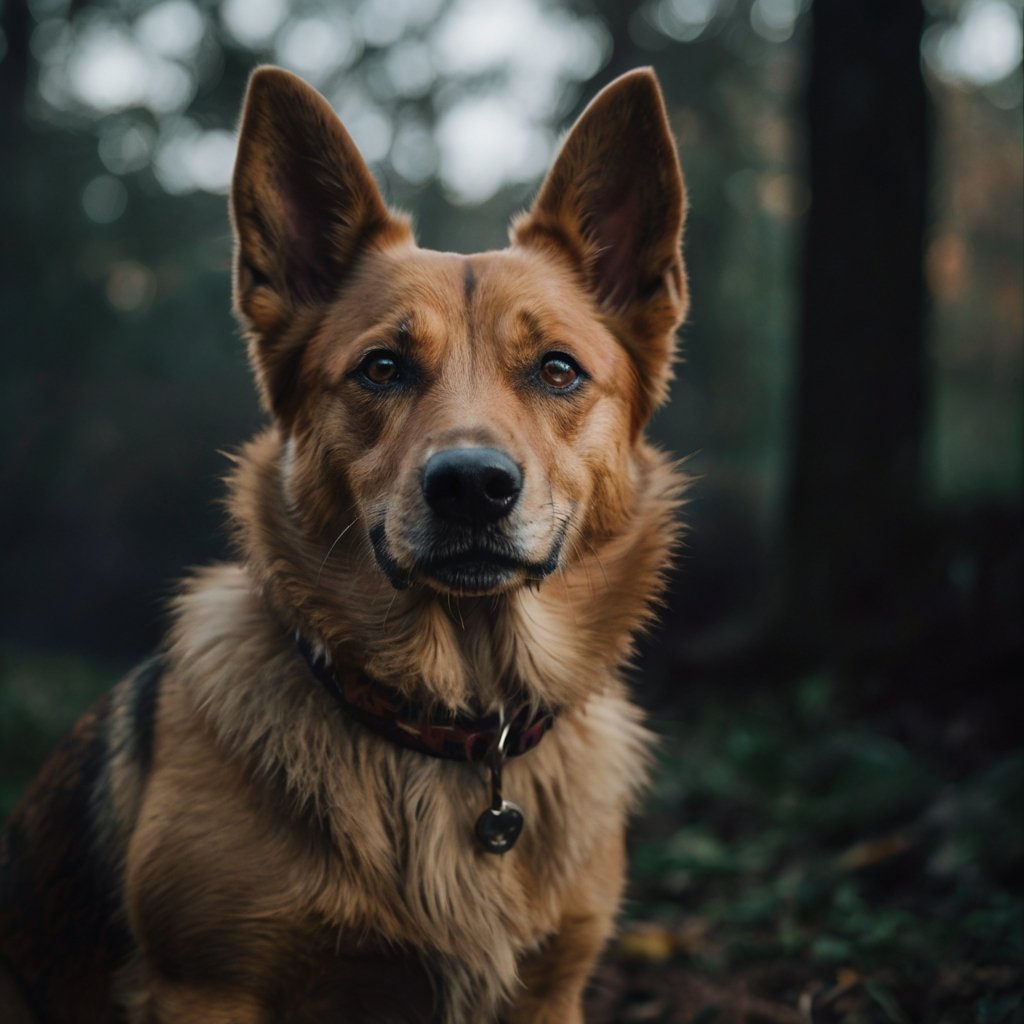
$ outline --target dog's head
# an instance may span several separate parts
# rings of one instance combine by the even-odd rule
[[[345,530],[368,541],[381,571],[396,589],[418,582],[442,593],[492,595],[546,577],[576,552],[614,533],[634,501],[634,453],[642,428],[666,392],[676,329],[688,302],[679,248],[685,196],[657,80],[647,69],[626,74],[601,91],[571,130],[531,209],[514,221],[508,250],[465,256],[418,249],[406,218],[388,209],[367,167],[337,116],[321,96],[288,72],[266,67],[254,72],[246,98],[231,200],[236,242],[234,304],[247,333],[261,395],[286,440],[284,475],[289,506],[309,537],[327,546]]]

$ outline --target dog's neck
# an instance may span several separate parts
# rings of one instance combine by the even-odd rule
[[[520,695],[519,706],[506,706],[488,714],[459,715],[415,703],[388,686],[370,678],[363,673],[337,669],[328,652],[316,648],[298,633],[295,638],[296,647],[313,675],[331,698],[346,714],[395,744],[435,758],[471,762],[487,762],[497,750],[501,759],[521,756],[537,745],[554,722],[558,710],[536,705]]]
[[[622,594],[658,594],[662,588],[661,574],[676,536],[675,514],[683,481],[661,453],[641,441],[635,448],[636,495],[631,516],[614,538],[568,555],[564,566],[536,588],[522,588],[496,597],[453,598],[421,585],[395,592],[375,564],[365,530],[357,523],[339,535],[312,535],[288,494],[286,445],[272,428],[246,446],[230,479],[230,506],[243,559],[273,614],[287,627],[329,648],[340,663],[363,670],[416,700],[437,702],[453,710],[497,707],[515,692],[550,707],[571,708],[613,682],[632,651],[633,638],[649,619],[649,608]]]

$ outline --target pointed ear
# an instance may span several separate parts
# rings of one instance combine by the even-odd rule
[[[651,69],[637,69],[618,78],[599,93],[572,127],[531,209],[513,224],[512,241],[520,246],[545,248],[570,261],[612,330],[626,347],[636,366],[642,394],[638,420],[644,422],[666,393],[674,347],[674,332],[686,313],[688,296],[680,249],[685,205],[684,186],[658,82]]]
[[[294,326],[309,322],[319,305],[337,295],[348,273],[365,250],[412,240],[408,220],[388,209],[370,172],[329,102],[299,78],[279,68],[262,67],[252,74],[243,110],[231,194],[231,216],[235,239],[234,272],[234,305],[249,335],[251,356],[264,398],[272,412],[281,414],[305,337]]]

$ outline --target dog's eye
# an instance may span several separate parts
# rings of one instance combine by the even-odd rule
[[[366,356],[358,368],[358,373],[367,381],[376,386],[382,387],[396,382],[400,377],[400,370],[397,358],[389,352],[383,351],[376,351]]]
[[[542,382],[551,389],[558,391],[567,391],[572,389],[580,382],[582,374],[579,366],[569,357],[560,353],[549,353],[544,359],[540,368],[539,375]]]

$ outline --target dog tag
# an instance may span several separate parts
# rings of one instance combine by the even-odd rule
[[[489,808],[483,812],[476,822],[475,830],[478,840],[488,853],[503,854],[514,846],[522,830],[524,821],[522,811],[516,804],[502,800],[498,808]]]
[[[522,810],[515,804],[502,798],[502,772],[506,755],[505,750],[510,728],[504,720],[504,714],[502,710],[502,727],[498,738],[487,758],[490,777],[491,803],[489,808],[483,812],[476,822],[475,833],[484,850],[491,853],[504,854],[514,846],[523,828],[524,820]]]

